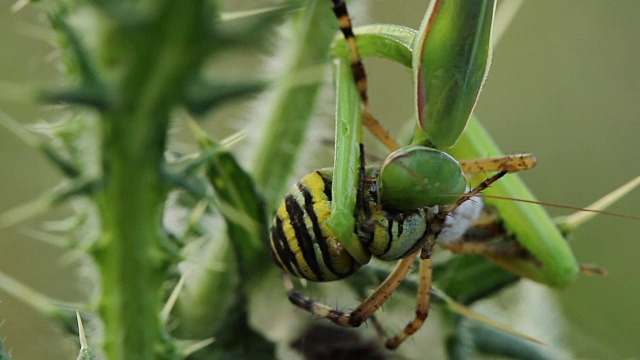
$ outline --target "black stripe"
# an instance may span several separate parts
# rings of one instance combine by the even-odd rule
[[[371,196],[369,189],[371,184],[369,181],[360,181],[363,185],[358,187],[359,194],[357,198],[356,205],[356,214],[360,217],[361,221],[368,221],[372,218],[373,214],[379,211],[382,211],[381,207],[375,202]]]
[[[359,143],[360,160],[358,170],[359,174],[359,178],[357,187],[356,202],[356,210],[355,208],[356,220],[360,217],[361,221],[364,221],[370,219],[372,213],[368,195],[370,188],[368,180],[365,183],[365,175],[364,146],[362,143]]]
[[[393,230],[394,216],[387,212],[385,212],[385,215],[388,221],[387,225],[388,225],[387,229],[388,241],[386,245],[386,247],[383,253],[384,254],[386,254],[389,250],[395,238],[393,235]]]
[[[343,16],[347,16],[348,18],[348,15],[345,2],[342,0],[332,0],[333,6],[332,4],[332,8],[335,14],[338,19],[342,18]]]
[[[359,240],[367,247],[373,243],[375,235],[375,229],[377,225],[373,223],[370,223],[371,229],[370,231],[369,226],[363,227],[358,228],[358,225],[356,223],[356,229],[358,236]],[[362,236],[365,235],[367,236]]]
[[[290,301],[291,302],[296,305],[305,310],[310,311],[314,303],[312,299],[311,299],[299,291],[293,290],[287,294]]]
[[[405,216],[401,216],[399,219],[398,223],[398,227],[397,238],[400,238],[402,235],[404,229],[403,229],[406,218]]]
[[[351,22],[346,6],[345,2],[340,0],[336,0],[338,1],[333,1],[333,5],[332,8],[335,15],[339,22],[346,19],[348,24],[345,26],[340,26],[340,30],[342,31],[344,37],[347,39],[355,37],[352,27]]]
[[[289,215],[291,224],[294,230],[295,237],[302,252],[303,257],[313,273],[315,275],[321,280],[323,279],[323,275],[321,271],[315,255],[313,240],[311,236],[308,232],[304,221],[305,217],[305,213],[304,211],[293,196],[289,194],[284,199],[287,212]]]
[[[367,84],[366,83],[366,74],[357,47],[353,48],[349,47],[349,51],[351,62],[351,69],[361,100],[365,105],[368,101],[368,97],[366,91]],[[342,0],[333,0],[332,8],[340,25],[340,29],[346,40],[353,39],[355,40],[355,36],[353,32],[351,20],[349,16],[345,2]],[[341,24],[342,21],[346,21],[346,26]]]
[[[328,179],[323,176],[321,172],[317,171],[315,173],[322,179],[324,186],[324,187],[323,191],[328,201],[332,201],[332,179]]]
[[[273,253],[272,255],[276,261],[277,264],[291,274],[295,275],[300,273],[293,268],[299,269],[295,256],[288,246],[287,240],[284,232],[282,219],[276,215],[274,224],[271,229],[271,235],[272,243],[271,252],[277,252],[277,254],[282,261],[282,263],[278,261],[277,257]]]
[[[321,230],[314,208],[314,200],[308,188],[299,183],[297,185],[305,200],[305,210],[308,217],[312,224],[316,242],[318,245],[322,254],[323,262],[329,271],[339,277],[342,275],[334,269],[333,264],[333,259],[329,251],[327,240]],[[318,275],[322,275],[320,272]]]

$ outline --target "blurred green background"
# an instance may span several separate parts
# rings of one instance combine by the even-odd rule
[[[640,130],[640,2],[633,0],[609,2],[598,0],[538,0],[526,2],[495,49],[491,73],[478,105],[477,113],[506,153],[533,152],[539,157],[539,167],[522,175],[539,199],[556,203],[584,206],[634,177],[640,175],[640,161],[636,155]],[[600,216],[575,233],[572,244],[579,261],[602,265],[611,272],[608,278],[580,278],[576,284],[558,294],[571,325],[569,336],[570,346],[579,358],[612,359],[640,357],[637,341],[640,336],[640,275],[638,265],[640,222]],[[81,265],[73,256],[64,256],[60,250],[20,233],[23,228],[41,228],[42,217],[8,229],[0,229],[0,270],[51,296],[65,300],[78,300],[82,296],[76,272]],[[2,0],[0,8],[0,82],[53,83],[60,79],[55,62],[55,51],[48,42],[49,33],[40,13],[28,8],[11,15],[9,8],[13,1]],[[75,355],[75,339],[62,334],[53,323],[35,313],[31,309],[0,291],[0,337],[16,359],[68,359]],[[59,175],[37,154],[2,128],[0,132],[0,212],[30,200],[59,181]],[[384,61],[371,60],[366,63],[371,81],[371,103],[375,113],[388,125],[393,121],[405,121],[411,114],[411,87],[406,70]],[[354,13],[354,23],[390,22],[417,28],[427,2],[374,0],[368,13]],[[8,101],[4,88],[0,95],[0,108],[26,124],[49,118],[47,109]],[[640,190],[613,206],[613,211],[640,216]],[[64,212],[49,214],[45,219],[61,219]],[[548,209],[552,214],[563,215],[567,211]]]

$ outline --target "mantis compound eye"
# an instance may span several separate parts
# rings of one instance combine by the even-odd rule
[[[467,186],[466,180],[458,162],[448,154],[438,150],[421,146],[408,146],[395,151],[387,157],[381,169],[379,180],[381,201],[384,207],[402,210],[409,210],[427,206],[444,205],[452,203],[459,199],[459,194],[464,193]]]

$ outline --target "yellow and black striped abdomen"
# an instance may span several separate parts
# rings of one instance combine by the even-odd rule
[[[341,279],[350,275],[360,266],[341,244],[326,223],[331,211],[331,177],[321,171],[315,171],[302,178],[289,192],[278,208],[270,232],[270,249],[275,262],[286,271],[294,275],[314,281],[331,281]]]
[[[387,261],[391,261],[403,258],[418,250],[424,243],[431,230],[429,225],[435,214],[428,208],[421,208],[410,211],[386,211],[374,202],[370,202],[371,214],[368,222],[371,224],[366,232],[360,232],[359,236],[360,240],[368,251],[377,258]]]

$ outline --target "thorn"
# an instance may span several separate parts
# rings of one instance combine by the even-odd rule
[[[78,327],[79,338],[81,349],[81,350],[88,349],[88,344],[83,325],[81,317],[79,312],[76,308],[76,315]]]
[[[163,324],[166,325],[168,321],[170,314],[176,303],[182,289],[183,289],[186,279],[190,272],[191,271],[187,271],[180,277],[179,281],[171,293],[162,310],[160,314],[160,319]]]

